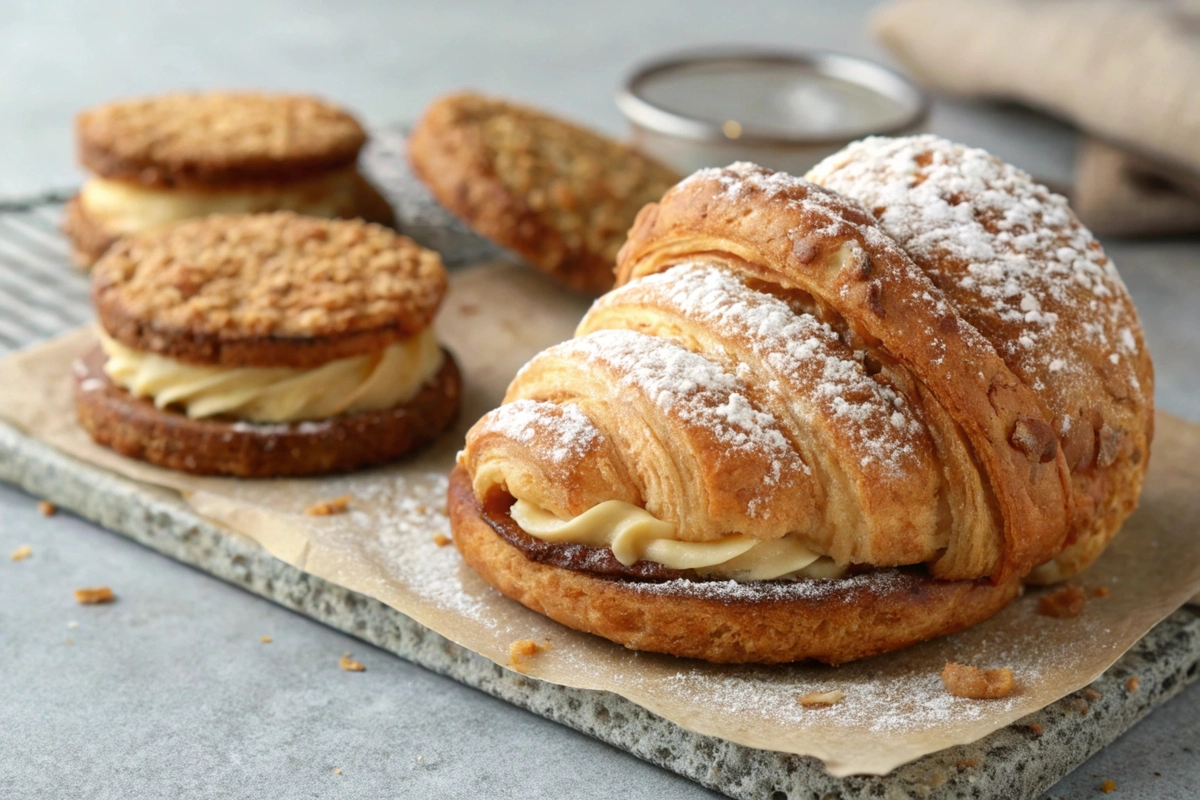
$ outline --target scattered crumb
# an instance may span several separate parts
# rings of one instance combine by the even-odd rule
[[[459,311],[462,316],[467,317],[471,317],[476,315],[479,313],[480,309],[478,305],[469,303],[465,303],[460,306]]]
[[[526,661],[540,651],[546,649],[546,645],[540,645],[531,639],[523,639],[513,642],[510,646],[509,652],[510,664],[517,672],[524,672],[527,666]]]
[[[1094,588],[1092,592],[1092,596],[1096,598],[1104,598],[1108,596],[1110,592],[1109,588],[1104,586]]]
[[[1087,594],[1078,586],[1071,584],[1051,593],[1042,595],[1038,601],[1038,613],[1047,616],[1058,618],[1073,618],[1081,615],[1087,600]]]
[[[1129,692],[1136,692],[1140,685],[1140,679],[1136,676],[1130,676],[1125,683],[1125,689]]]
[[[47,517],[52,516],[56,513],[57,508],[54,504],[44,500],[38,502],[38,509],[41,514]]]
[[[798,697],[799,704],[805,707],[828,707],[844,699],[845,695],[841,690],[833,690],[824,692],[813,692]]]
[[[270,643],[273,641],[272,637],[263,635],[260,639],[260,642],[265,644]]]
[[[76,629],[79,627],[79,623],[73,620],[72,621],[68,621],[67,626],[70,629]]]
[[[433,542],[439,547],[444,547],[451,544],[452,540],[442,533],[438,533],[433,536]]]
[[[73,645],[74,643],[72,638],[68,637],[67,639],[66,637],[65,643],[68,645]]]
[[[956,760],[956,767],[960,770],[977,767],[979,763],[978,759],[972,758],[967,759],[960,759]]]
[[[1013,690],[1015,683],[1012,671],[1006,668],[981,670],[977,667],[948,662],[943,669],[941,677],[947,691],[954,696],[972,699],[994,699],[1006,696]]]
[[[18,562],[28,558],[32,555],[32,547],[29,545],[22,545],[12,552],[10,557],[13,562]]]
[[[334,768],[333,770],[334,774],[338,775],[342,775],[342,770],[339,768]]]
[[[330,500],[317,503],[306,509],[305,514],[311,516],[327,516],[345,513],[352,499],[352,495],[347,494]]]
[[[1100,699],[1101,695],[1099,692],[1089,687],[1083,690],[1082,693],[1086,699],[1093,702]]]
[[[115,600],[115,595],[109,587],[105,586],[100,587],[84,588],[74,590],[74,595],[77,602],[81,604],[101,604],[111,602]]]
[[[928,785],[932,790],[940,787],[948,781],[948,777],[943,773],[939,771],[934,773],[931,777]]]
[[[350,653],[344,653],[339,660],[339,665],[342,670],[354,672],[364,672],[366,669],[362,663],[350,657]]]
[[[1103,781],[1100,787],[1101,791],[1107,794],[1113,792],[1117,788],[1115,783],[1112,779]]]
[[[1090,705],[1087,700],[1080,698],[1072,698],[1069,704],[1083,715],[1087,715],[1090,711]]]
[[[1044,732],[1043,726],[1038,723],[1031,723],[1026,727],[1036,736],[1042,736]]]
[[[416,513],[423,515],[427,513],[427,507],[424,503],[420,503],[415,506]]]

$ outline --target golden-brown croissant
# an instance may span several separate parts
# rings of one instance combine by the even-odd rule
[[[456,543],[469,564],[503,592],[561,622],[634,647],[725,662],[846,661],[970,626],[1006,605],[1032,570],[1051,578],[1090,561],[1135,504],[1149,446],[1151,373],[1135,312],[1115,271],[1063,202],[995,158],[930,137],[867,141],[830,160],[813,174],[861,195],[883,224],[853,200],[807,181],[746,164],[698,172],[641,212],[618,259],[618,288],[596,301],[571,341],[545,350],[517,374],[503,405],[473,426],[451,483],[450,508]],[[1091,450],[1071,437],[1086,424]],[[909,221],[928,208],[923,228]]]

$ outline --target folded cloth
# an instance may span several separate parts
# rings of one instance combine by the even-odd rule
[[[1156,235],[1200,231],[1200,36],[1200,0],[1042,0],[900,0],[884,7],[872,18],[874,33],[920,82],[932,90],[968,97],[1020,102],[1074,122],[1089,138],[1081,145],[1073,201],[1081,217],[1097,233],[1115,235]]]

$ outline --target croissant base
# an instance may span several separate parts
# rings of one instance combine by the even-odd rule
[[[783,663],[811,659],[834,665],[905,647],[920,641],[961,631],[994,615],[1019,594],[1019,579],[995,585],[985,581],[940,581],[924,575],[888,570],[886,580],[845,579],[845,589],[798,593],[745,591],[734,597],[710,591],[712,582],[691,582],[695,589],[672,582],[670,591],[654,590],[657,584],[607,577],[531,561],[487,523],[467,470],[458,466],[450,476],[448,507],[454,542],[466,562],[492,586],[529,608],[575,629],[598,635],[630,648],[722,663]],[[764,586],[778,587],[778,582],[763,582]]]

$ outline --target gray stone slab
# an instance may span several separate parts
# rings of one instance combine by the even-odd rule
[[[1200,612],[1186,607],[1168,618],[1090,687],[1099,696],[1089,701],[1076,694],[974,744],[937,753],[904,766],[887,776],[830,777],[815,759],[753,749],[687,731],[614,694],[566,688],[517,675],[453,643],[382,603],[306,574],[270,556],[257,545],[196,515],[173,493],[132,482],[69,458],[5,425],[0,425],[0,478],[160,552],[443,675],[616,746],[636,756],[736,798],[811,799],[891,797],[981,797],[1034,798],[1197,677],[1200,670]],[[1124,692],[1124,682],[1135,674],[1142,683],[1138,693]]]

